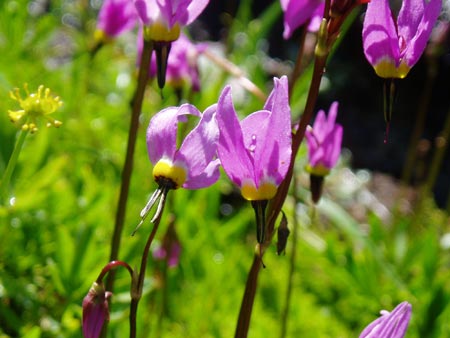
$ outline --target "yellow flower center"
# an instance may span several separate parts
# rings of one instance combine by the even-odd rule
[[[171,28],[167,27],[164,23],[156,22],[152,24],[144,27],[144,38],[148,41],[162,41],[169,42],[174,41],[178,39],[180,35],[180,27],[178,23]]]
[[[312,167],[312,166],[308,164],[305,169],[309,173],[316,176],[321,176],[323,177],[329,174],[330,170],[330,169],[320,164],[316,166]]]
[[[174,189],[181,187],[187,179],[187,172],[185,168],[179,165],[175,165],[170,161],[164,159],[160,159],[156,164],[153,169],[153,176],[156,182],[159,182],[161,178],[168,179],[173,182],[175,186]]]
[[[410,70],[410,67],[406,63],[402,61],[398,67],[397,67],[392,59],[388,58],[382,58],[374,67],[375,71],[377,75],[383,78],[399,78],[401,79],[406,77]]]
[[[273,183],[269,181],[263,182],[257,189],[251,180],[243,184],[241,188],[241,193],[243,197],[247,200],[251,201],[266,200],[272,199],[275,195],[277,191],[277,186]]]

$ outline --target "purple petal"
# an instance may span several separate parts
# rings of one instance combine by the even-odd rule
[[[219,139],[219,131],[215,117],[216,109],[216,104],[204,110],[206,111],[201,115],[201,119],[197,126],[186,136],[176,156],[175,161],[179,159],[184,162],[188,170],[188,177],[183,187],[190,188],[199,188],[199,183],[203,187],[212,184],[211,179],[215,177],[219,178],[218,164],[209,168],[212,172],[205,171],[210,163],[216,155],[217,149],[217,143]],[[201,180],[205,178],[209,178],[207,185],[203,185]],[[218,171],[215,174],[214,170]]]
[[[284,178],[289,168],[291,153],[292,132],[290,116],[290,110],[288,94],[288,81],[286,75],[279,79],[274,78],[274,87],[264,107],[271,112],[268,123],[267,132],[263,139],[264,143],[259,144],[255,149],[254,157],[255,169],[255,175],[257,186],[259,186],[259,180],[267,178],[273,179],[275,184],[279,185]]]
[[[363,25],[363,32],[362,30],[364,52],[367,59],[372,66],[376,66],[380,60],[385,59],[389,60],[397,65],[399,58],[399,47],[397,34],[391,11],[387,0],[371,0],[368,4]]]
[[[292,35],[295,30],[302,25],[311,18],[317,9],[317,7],[322,6],[323,2],[322,0],[306,0],[302,1],[296,0],[292,0],[288,1],[282,1],[282,6],[284,10],[284,31],[283,35],[284,39],[289,39]]]
[[[360,335],[359,338],[373,338],[377,337],[388,338],[403,338],[406,333],[411,315],[411,311],[412,307],[408,302],[401,302],[391,313],[384,311],[382,312],[382,316],[378,318],[366,327]]]
[[[149,157],[151,162],[155,164],[163,157],[174,160],[177,144],[177,138],[178,122],[187,120],[185,115],[192,115],[199,116],[201,114],[195,106],[189,104],[185,104],[180,107],[170,107],[163,110],[156,114],[151,120],[148,127],[146,137]]]
[[[177,23],[183,26],[187,25],[193,22],[202,12],[209,2],[209,0],[177,0],[179,1],[171,0],[157,0],[158,6],[165,20],[167,21],[169,28],[171,28]]]
[[[331,168],[335,166],[341,152],[341,148],[343,133],[343,129],[341,125],[336,125],[330,134],[329,137],[324,146],[325,155],[325,159],[324,164],[327,168]]]
[[[309,165],[313,168],[320,165],[330,169],[335,165],[339,157],[341,150],[343,131],[343,127],[336,123],[336,121],[338,106],[338,102],[333,102],[329,109],[328,118],[326,116],[323,110],[319,111],[314,122],[313,128],[309,127],[306,130],[305,135],[308,147],[308,153]]]
[[[399,15],[398,22],[399,37],[402,41],[404,40],[406,44],[405,48],[402,52],[404,62],[410,67],[414,66],[424,51],[433,29],[441,10],[442,4],[442,0],[430,0],[423,9],[423,0],[411,0],[406,2],[405,0]],[[421,8],[420,17],[417,12]]]
[[[180,22],[184,25],[187,25],[191,23],[201,14],[208,4],[210,0],[193,0],[188,7],[187,10],[188,15],[186,20],[184,21],[186,22]]]
[[[222,92],[219,98],[216,116],[220,132],[218,148],[218,154],[224,169],[227,174],[234,183],[241,187],[242,181],[246,179],[253,179],[254,175],[253,163],[247,150],[244,145],[244,139],[241,127],[235,110],[232,102],[231,87],[227,86]]]
[[[136,9],[132,2],[128,0],[105,0],[99,12],[97,28],[105,33],[108,37],[115,37],[124,32],[131,29],[136,25],[137,15]]]
[[[252,163],[254,163],[254,154],[256,148],[263,148],[264,142],[267,132],[271,112],[266,110],[261,110],[253,113],[249,115],[244,119],[240,123],[244,140],[244,145],[247,150],[252,156]]]
[[[202,188],[207,187],[213,184],[218,180],[220,176],[220,172],[219,168],[221,163],[219,159],[214,159],[216,160],[211,161],[202,172],[193,177],[191,177],[184,183],[183,188],[190,189],[198,189]]]
[[[157,4],[155,0],[135,0],[135,7],[138,14],[144,25],[148,26],[149,25],[155,22],[159,14],[159,10],[156,10],[157,6]]]

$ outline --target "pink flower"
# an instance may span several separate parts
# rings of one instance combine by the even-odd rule
[[[240,122],[234,109],[231,94],[231,87],[227,86],[222,92],[217,105],[217,118],[220,134],[218,148],[218,154],[225,172],[236,185],[240,187],[242,195],[246,200],[267,200],[273,198],[279,185],[285,177],[290,163],[291,151],[291,130],[290,109],[288,99],[288,79],[284,75],[281,79],[274,78],[274,87],[262,110],[253,113]]]
[[[324,176],[328,174],[330,169],[334,167],[340,155],[343,132],[343,127],[335,122],[337,116],[338,104],[337,102],[333,102],[329,111],[328,120],[323,110],[319,111],[312,127],[308,126],[305,135],[307,143],[309,163],[307,166],[307,170],[312,174],[319,176]]]
[[[323,17],[325,1],[321,0],[280,0],[281,6],[284,13],[284,31],[283,35],[284,39],[289,39],[292,35],[294,31],[309,20],[311,20],[308,29],[311,31],[316,31],[319,29],[321,18]]]
[[[178,38],[180,31],[180,27],[188,25],[194,21],[202,12],[209,2],[209,0],[134,0],[137,11],[143,23],[146,27],[146,37],[148,40],[161,41],[173,41]]]
[[[404,78],[422,55],[435,23],[439,15],[442,4],[442,0],[404,0],[398,16],[397,21],[392,15],[388,0],[372,0],[368,5],[363,26],[363,42],[364,52],[368,61],[374,68],[377,75],[383,78]]]
[[[100,40],[116,37],[122,33],[130,30],[134,28],[137,22],[138,17],[137,12],[131,0],[105,0],[99,12],[96,37]]]
[[[216,182],[219,177],[219,161],[216,157],[216,150],[219,133],[215,117],[216,105],[207,108],[203,114],[194,106],[189,104],[185,104],[179,107],[169,107],[156,114],[151,120],[147,130],[147,144],[150,161],[154,164],[153,175],[157,182],[163,179],[173,182],[173,189],[181,187],[189,189],[197,189],[206,187]],[[177,134],[179,122],[186,122],[189,115],[195,116],[200,118],[198,125],[187,135],[177,150]]]
[[[147,144],[150,161],[154,164],[153,171],[153,176],[159,187],[152,195],[140,214],[141,220],[132,234],[140,227],[155,203],[159,199],[158,209],[150,222],[154,222],[160,215],[163,209],[168,191],[182,187],[188,189],[197,189],[210,186],[218,180],[220,174],[219,169],[220,161],[216,157],[217,144],[219,133],[215,117],[216,105],[210,106],[203,114],[194,106],[187,103],[179,107],[169,107],[159,112],[151,119],[147,131]],[[182,140],[181,146],[177,148],[178,123],[187,121],[189,114],[200,118],[199,124]]]
[[[386,311],[384,310],[380,312],[382,316],[377,319],[370,324],[364,329],[359,338],[403,338],[407,330],[412,310],[411,304],[405,301],[401,303],[391,312]]]
[[[85,298],[84,299],[82,305],[83,310],[82,329],[84,338],[95,338],[99,337],[103,326],[104,322],[109,320],[108,298],[112,296],[111,292],[106,292],[102,283],[94,282]]]

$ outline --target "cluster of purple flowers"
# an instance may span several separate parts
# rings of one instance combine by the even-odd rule
[[[231,86],[225,87],[219,97],[217,103],[209,107],[202,113],[194,106],[190,104],[166,108],[155,115],[151,120],[147,130],[147,143],[149,158],[153,165],[153,178],[166,191],[179,188],[196,189],[207,187],[215,183],[220,177],[220,164],[230,179],[239,188],[243,198],[258,206],[257,219],[269,199],[274,198],[281,183],[285,179],[292,162],[292,130],[287,77],[274,78],[274,87],[262,109],[251,114],[240,122],[233,103]],[[195,47],[181,32],[181,28],[196,19],[208,4],[209,0],[105,0],[99,14],[97,37],[105,41],[133,28],[140,22],[143,38],[167,49],[168,58],[167,77],[171,82],[190,81],[195,90],[200,90],[197,67],[189,55],[201,53],[204,47]],[[403,0],[397,21],[392,14],[387,0],[371,0],[367,7],[362,35],[365,55],[378,76],[385,78],[404,78],[423,52],[441,8],[441,0]],[[343,132],[342,126],[336,123],[338,103],[334,102],[331,106],[327,117],[324,111],[319,111],[312,127],[308,127],[305,135],[308,148],[308,164],[306,169],[314,179],[323,179],[335,165],[340,155]],[[368,2],[360,0],[332,0],[328,15],[324,13],[325,5],[324,0],[280,0],[284,14],[284,38],[290,38],[297,27],[308,23],[309,30],[317,30],[322,17],[328,17],[332,26],[334,20],[342,20],[355,6]],[[386,337],[399,338],[405,335],[411,313],[411,305],[404,301],[390,313],[386,312],[363,331],[360,337]],[[97,337],[103,321],[107,319],[107,299],[110,295],[96,283],[83,303],[84,312],[83,323],[85,337]],[[186,122],[188,116],[198,118],[198,123],[177,147],[178,123]],[[168,245],[160,254],[162,258],[170,255],[172,264],[177,264],[180,246],[177,241],[173,256]],[[259,244],[264,241],[264,223],[257,236]],[[140,216],[144,218],[153,204],[148,204]],[[320,192],[312,191],[314,203],[320,198]],[[152,63],[151,74],[156,74],[158,65]]]

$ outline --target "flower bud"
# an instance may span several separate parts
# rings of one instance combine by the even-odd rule
[[[108,298],[111,297],[112,293],[105,290],[103,283],[94,282],[84,299],[82,304],[83,312],[82,326],[83,332],[83,336],[86,338],[95,338],[99,337],[105,320],[109,322]]]

